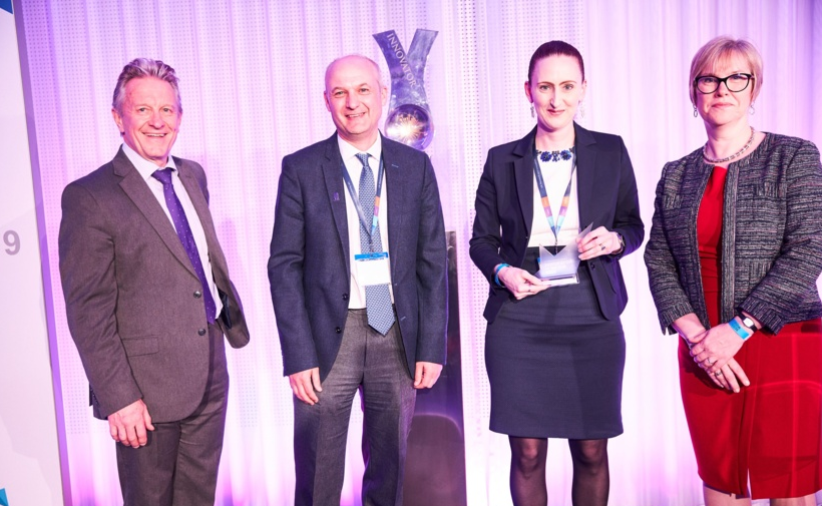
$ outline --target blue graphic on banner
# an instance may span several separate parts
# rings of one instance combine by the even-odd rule
[[[4,10],[10,13],[13,13],[12,6],[12,0],[0,0],[0,9]],[[0,506],[8,506],[4,503],[0,502]],[[0,496],[1,499],[4,496]]]
[[[0,489],[0,506],[9,506],[9,504],[6,493],[5,489]]]

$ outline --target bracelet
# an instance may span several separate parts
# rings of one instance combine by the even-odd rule
[[[751,337],[753,333],[744,328],[737,322],[736,317],[728,322],[729,326],[733,329],[735,333],[741,337],[743,341],[744,341]]]
[[[502,269],[506,267],[510,267],[510,264],[506,263],[500,263],[494,270],[494,277],[495,283],[499,286],[503,286],[499,279],[499,273]]]

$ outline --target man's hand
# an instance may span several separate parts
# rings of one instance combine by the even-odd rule
[[[290,385],[295,396],[300,400],[309,405],[313,405],[320,401],[315,392],[322,392],[319,369],[320,368],[316,367],[311,369],[299,372],[289,375],[289,379]]]
[[[432,388],[440,376],[443,366],[444,365],[430,362],[416,362],[414,382],[414,389]]]
[[[144,402],[140,399],[131,404],[108,416],[108,420],[110,428],[110,433],[115,442],[119,442],[123,444],[134,448],[138,448],[147,444],[147,430],[156,430],[151,421],[151,417]]]

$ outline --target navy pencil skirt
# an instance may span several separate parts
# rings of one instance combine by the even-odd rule
[[[519,301],[509,300],[501,308],[494,322],[486,327],[485,360],[491,388],[491,406],[490,427],[492,431],[518,437],[584,439],[602,439],[614,437],[622,433],[621,406],[622,383],[625,358],[625,341],[620,321],[607,321],[601,313],[587,266],[583,263],[579,269],[580,284],[548,289]],[[533,273],[537,270],[538,249],[529,248],[523,268]]]

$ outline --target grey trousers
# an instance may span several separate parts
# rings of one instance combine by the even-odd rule
[[[364,422],[362,452],[365,464],[362,491],[363,506],[398,506],[402,504],[402,487],[407,441],[413,415],[416,396],[398,328],[396,323],[384,337],[368,326],[365,309],[349,311],[340,349],[330,372],[322,385],[318,403],[311,407],[294,397],[295,425],[294,445],[296,469],[295,506],[339,506],[344,475],[346,445],[351,409],[355,394],[359,389],[364,411]]]
[[[226,363],[224,336],[218,326],[209,325],[209,337],[211,341],[209,377],[202,401],[194,413],[180,421],[153,424],[156,430],[148,432],[148,444],[137,449],[117,443],[117,461],[121,488],[125,506],[201,506],[214,504],[217,476],[222,447],[227,406],[229,381]]]

